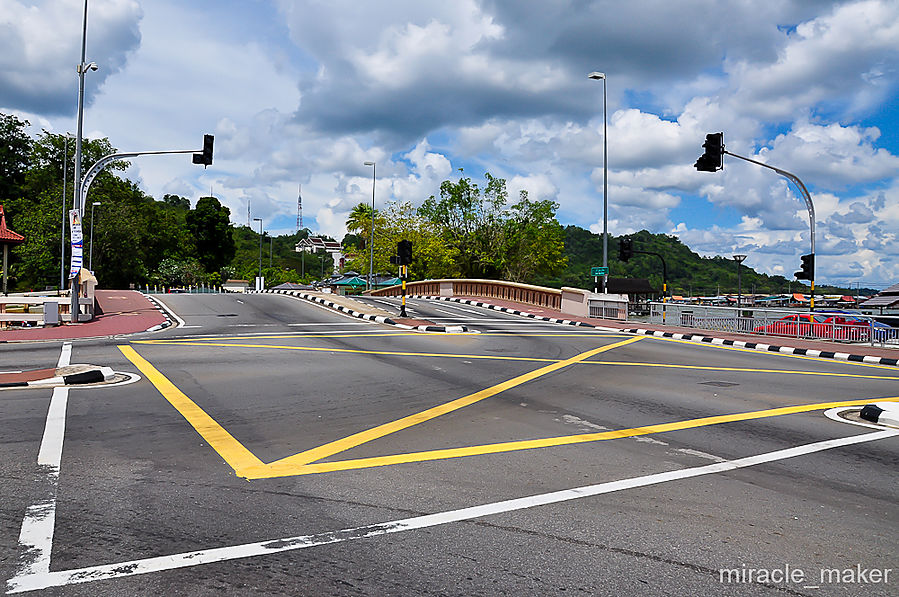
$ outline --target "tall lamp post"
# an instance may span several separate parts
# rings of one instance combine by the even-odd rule
[[[91,215],[90,224],[91,228],[90,235],[89,261],[89,265],[88,269],[93,273],[92,263],[93,233],[94,224],[93,222],[94,218],[93,215],[94,211],[94,207],[102,205],[102,202],[93,202],[91,205]]]
[[[599,72],[591,72],[588,77],[594,80],[602,80],[603,84],[603,266],[607,272],[603,277],[603,293],[607,292],[608,266],[608,204],[607,189],[608,185],[607,150],[607,112],[606,89],[606,77],[605,73]]]
[[[736,262],[737,266],[738,280],[738,300],[737,305],[739,310],[742,303],[741,278],[741,264],[747,257],[747,255],[737,254],[732,256]]]
[[[87,70],[97,71],[98,65],[94,62],[86,63],[86,43],[88,0],[85,0],[83,14],[83,31],[81,53],[81,60],[76,69],[79,76],[79,85],[77,109],[76,151],[75,160],[75,178],[74,183],[75,191],[73,199],[73,210],[76,210],[80,219],[82,207],[80,203],[81,193],[81,176],[83,117],[84,77]],[[78,280],[79,272],[74,272],[71,295],[71,320],[74,324],[78,322],[80,310]]]
[[[258,260],[259,266],[257,284],[257,290],[261,290],[258,287],[260,284],[259,280],[262,276],[262,244],[263,226],[263,222],[262,218],[253,218],[253,221],[259,221],[259,255]]]
[[[372,286],[373,264],[373,253],[374,245],[373,241],[374,235],[375,199],[376,169],[376,163],[371,161],[365,161],[364,165],[373,167],[372,198],[371,223],[370,227],[371,231],[370,236],[370,265],[367,282],[367,290],[371,290]]]

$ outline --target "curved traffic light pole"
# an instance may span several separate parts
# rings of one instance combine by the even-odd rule
[[[812,258],[811,265],[811,276],[810,280],[811,289],[810,310],[814,311],[814,276],[815,234],[815,215],[814,206],[810,194],[804,184],[796,175],[776,167],[722,149],[722,153],[772,170],[783,176],[794,183],[799,190],[806,204],[809,216],[810,232],[810,246]]]
[[[85,209],[89,189],[93,182],[102,170],[114,161],[148,155],[181,154],[190,153],[194,154],[193,163],[203,164],[204,168],[212,163],[213,141],[213,135],[204,135],[204,149],[149,151],[116,153],[105,156],[92,165],[81,181],[79,187],[79,205],[77,211],[79,220]],[[77,323],[80,315],[79,290],[79,273],[75,272],[72,276],[71,301],[71,322]]]

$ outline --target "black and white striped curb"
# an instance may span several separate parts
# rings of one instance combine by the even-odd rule
[[[439,326],[427,325],[411,326],[399,323],[387,317],[360,313],[349,308],[317,296],[297,291],[287,290],[266,290],[262,292],[268,293],[283,294],[292,296],[317,303],[351,316],[357,318],[376,322],[394,326],[403,329],[425,332],[448,333],[463,333],[467,332],[466,326]]]
[[[883,425],[899,426],[899,404],[892,402],[882,402],[865,405],[859,414],[860,417],[871,422]]]
[[[98,367],[66,375],[57,375],[52,377],[39,380],[16,382],[6,382],[0,383],[0,388],[25,387],[38,387],[86,384],[107,381],[113,378],[115,374],[113,370],[109,367]]]
[[[899,359],[883,357],[862,355],[813,349],[787,347],[746,341],[717,338],[694,334],[685,334],[645,329],[632,328],[619,330],[626,333],[637,334],[707,343],[715,345],[731,346],[756,350],[814,357],[893,366],[899,366]]]
[[[478,301],[453,297],[418,295],[413,295],[408,298],[432,300],[439,300],[464,304],[481,307],[513,314],[538,320],[567,325],[600,329],[600,327],[589,323],[577,321],[540,316],[528,312],[512,309]]]
[[[618,329],[599,326],[584,322],[539,316],[530,313],[473,300],[439,296],[415,295],[409,298],[449,301],[481,307],[514,314],[539,320],[568,325],[588,327],[596,329],[611,330],[626,333],[669,338],[708,343],[715,345],[731,346],[785,354],[791,354],[822,358],[828,358],[856,362],[894,366],[899,366],[899,359],[811,349],[778,346],[760,343],[718,338],[695,334],[685,334],[637,328],[623,329]]]
[[[155,332],[173,325],[173,321],[169,313],[165,307],[151,295],[147,294],[143,295],[149,299],[154,306],[165,318],[165,322],[158,324],[144,331],[146,332]]]

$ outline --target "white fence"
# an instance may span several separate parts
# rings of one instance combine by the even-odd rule
[[[852,313],[837,313],[822,311],[809,312],[750,307],[724,307],[652,302],[650,306],[650,323],[661,324],[715,331],[785,337],[819,339],[841,342],[899,346],[899,317],[874,317]]]

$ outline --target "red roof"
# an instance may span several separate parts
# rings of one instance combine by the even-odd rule
[[[0,206],[0,243],[9,244],[19,244],[24,242],[25,237],[8,229],[6,224],[5,213],[1,204]]]

